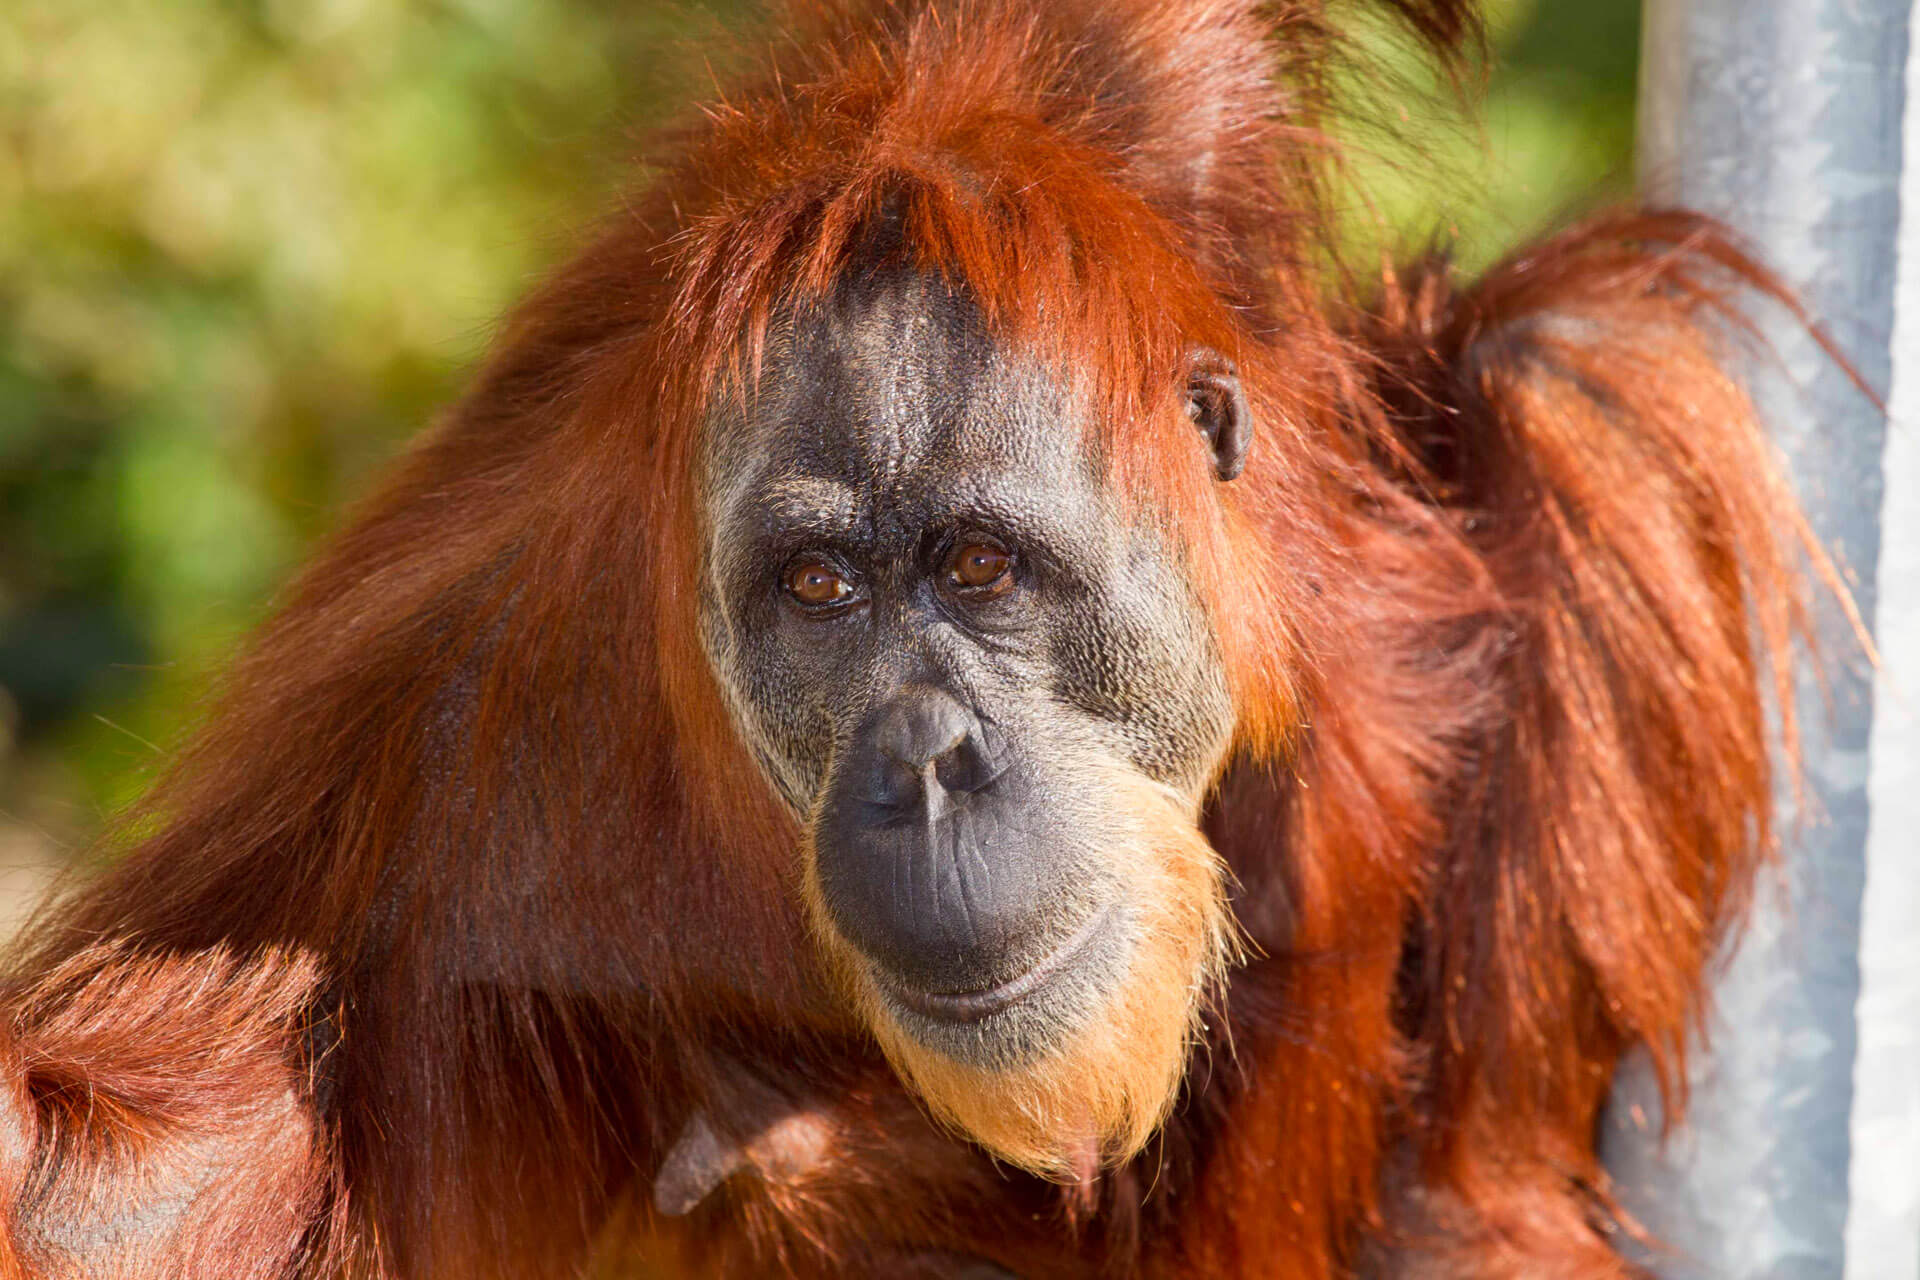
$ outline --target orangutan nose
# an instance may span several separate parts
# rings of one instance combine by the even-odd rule
[[[914,688],[887,702],[861,737],[866,746],[865,772],[869,781],[865,792],[875,821],[890,821],[905,816],[939,820],[957,798],[975,793],[992,780],[977,719],[949,695],[936,689]]]

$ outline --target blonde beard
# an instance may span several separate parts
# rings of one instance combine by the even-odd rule
[[[1198,829],[1193,803],[1170,788],[1117,768],[1109,777],[1102,811],[1127,825],[1105,846],[1127,895],[1121,906],[1129,945],[1124,973],[1095,1003],[1076,1011],[1071,1031],[1028,1060],[1005,1066],[962,1062],[919,1041],[900,1025],[872,976],[869,962],[840,936],[823,909],[809,864],[809,905],[825,950],[889,1062],[935,1117],[998,1157],[1029,1172],[1057,1179],[1085,1178],[1099,1164],[1120,1162],[1140,1150],[1164,1120],[1178,1095],[1202,1013],[1238,951],[1220,858]]]

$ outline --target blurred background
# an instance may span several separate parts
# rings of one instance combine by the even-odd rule
[[[0,6],[0,914],[13,915],[52,869],[84,852],[106,816],[135,796],[191,720],[208,677],[262,613],[273,590],[378,468],[460,388],[498,315],[637,174],[644,134],[711,89],[706,43],[758,22],[755,5],[634,0],[8,0]],[[1639,0],[1500,0],[1492,5],[1495,58],[1483,111],[1472,121],[1435,118],[1455,100],[1408,56],[1384,44],[1363,73],[1386,125],[1406,130],[1413,146],[1355,163],[1374,199],[1352,201],[1354,232],[1453,243],[1465,264],[1482,263],[1571,210],[1628,189],[1639,42]]]

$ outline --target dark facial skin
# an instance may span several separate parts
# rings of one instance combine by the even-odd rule
[[[1105,849],[1107,774],[1130,769],[1197,802],[1225,747],[1232,715],[1217,645],[1172,544],[1146,509],[1128,508],[1108,486],[1077,411],[1058,382],[990,341],[971,306],[936,281],[900,271],[861,280],[782,327],[751,406],[723,410],[707,425],[702,638],[740,728],[776,789],[813,832],[818,888],[834,927],[866,960],[893,1013],[915,1036],[968,1062],[1014,1062],[1045,1048],[1122,975],[1132,942],[1120,873]],[[1245,440],[1208,417],[1202,433]]]

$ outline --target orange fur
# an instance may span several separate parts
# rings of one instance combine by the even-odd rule
[[[1101,808],[1116,820],[1108,841],[1112,865],[1123,869],[1134,949],[1125,983],[1067,1041],[1034,1062],[989,1069],[959,1062],[923,1045],[898,1027],[876,992],[864,960],[838,937],[814,893],[809,893],[809,908],[865,1019],[900,1076],[938,1116],[965,1137],[1019,1167],[1054,1178],[1090,1177],[1097,1168],[1135,1156],[1166,1116],[1182,1083],[1201,1014],[1231,959],[1230,931],[1218,856],[1197,829],[1189,805],[1167,790],[1116,767]]]
[[[607,1274],[886,1276],[982,1256],[1028,1276],[1344,1276],[1359,1266],[1418,1274],[1623,1276],[1593,1122],[1621,1054],[1646,1046],[1677,1104],[1706,965],[1771,847],[1769,697],[1793,742],[1785,680],[1817,556],[1722,356],[1742,298],[1785,293],[1713,223],[1678,211],[1603,215],[1464,283],[1440,262],[1385,276],[1363,297],[1329,261],[1333,26],[1318,0],[1252,5],[1219,0],[820,0],[785,13],[794,37],[668,150],[662,175],[510,318],[472,391],[294,583],[174,771],[125,828],[123,859],[46,915],[16,952],[5,1061],[4,1266],[75,1214],[138,1198],[139,1166],[206,1135],[232,1152],[216,1213],[178,1215],[154,1254],[222,1275],[282,1267],[380,1277],[573,1277],[592,1255]],[[830,286],[881,211],[900,214],[906,262],[976,299],[995,339],[1058,370],[1084,402],[1111,482],[1179,545],[1228,665],[1239,728],[1200,818],[1133,783],[1114,786],[1148,948],[1110,1014],[1053,1057],[993,1076],[942,1061],[898,1037],[810,902],[806,844],[736,735],[697,640],[699,430],[713,396],[749,395],[777,317]],[[752,1159],[685,1218],[652,1209],[647,1191],[695,1114],[755,1151],[751,1116],[802,1114],[819,1148],[805,1168]],[[1173,389],[1195,344],[1236,361],[1259,425],[1245,476],[1221,487]],[[1474,8],[1463,0],[1381,0],[1447,57],[1474,41]],[[1196,1034],[1224,948],[1223,884],[1250,953]],[[1058,1176],[1046,1181],[996,1166],[986,1150]]]

